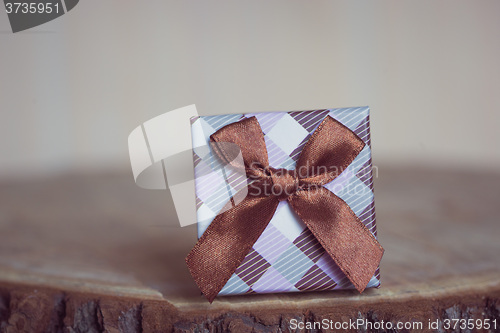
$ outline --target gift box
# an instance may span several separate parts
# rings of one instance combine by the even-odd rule
[[[216,295],[230,295],[254,293],[274,293],[348,289],[376,288],[380,286],[379,263],[383,250],[376,240],[377,236],[374,203],[369,116],[369,107],[358,107],[305,111],[271,112],[194,117],[191,121],[195,178],[196,203],[199,243],[186,259],[194,279],[211,302]],[[243,158],[245,166],[234,162],[236,154],[228,159],[224,149],[212,144],[229,141],[239,147],[239,158]],[[213,227],[208,236],[205,232],[212,223],[223,223],[224,227]],[[291,189],[290,193],[273,193],[274,189]],[[324,171],[315,172],[311,165],[326,167]],[[299,164],[308,172],[300,176]],[[239,243],[247,249],[241,253]],[[258,197],[254,192],[259,189]]]

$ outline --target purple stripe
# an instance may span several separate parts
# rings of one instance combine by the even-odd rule
[[[296,149],[291,152],[290,156],[295,162],[297,161],[299,156],[307,142],[311,136],[312,135],[308,135],[299,145]]]
[[[200,163],[202,159],[195,153],[193,151],[193,162],[195,169],[196,167],[199,163]]]
[[[197,196],[195,197],[196,201],[196,210],[197,210],[203,205],[203,201]]]
[[[314,265],[305,275],[300,281],[295,284],[296,288],[300,290],[322,290],[331,289],[335,288],[336,284],[333,280],[326,275],[318,266]]]
[[[368,187],[373,191],[372,176],[372,162],[371,157],[360,169],[357,173],[356,176]]]
[[[236,269],[235,273],[246,283],[250,286],[254,284],[265,272],[271,265],[260,255],[256,251],[252,249],[251,251],[245,258],[241,265]]]
[[[370,132],[369,131],[369,114],[365,119],[365,120],[361,122],[358,126],[353,132],[359,137],[363,136],[367,138],[363,140],[367,143],[371,148]]]
[[[366,225],[371,224],[373,220],[374,206],[374,202],[372,201],[364,210],[359,216],[359,219]]]
[[[297,247],[314,262],[318,260],[325,251],[324,250],[321,245],[316,238],[307,227],[293,242]]]
[[[322,122],[328,113],[328,109],[324,111],[320,112],[311,116],[306,119],[304,119],[303,127],[310,133],[312,133],[315,128]]]

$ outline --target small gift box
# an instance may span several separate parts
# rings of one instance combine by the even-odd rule
[[[194,117],[191,124],[194,156],[196,201],[199,240],[186,259],[191,275],[210,302],[218,295],[228,295],[252,293],[274,293],[357,288],[360,292],[367,288],[380,287],[379,263],[384,251],[377,240],[375,219],[368,107],[357,107],[307,111],[277,112]]]

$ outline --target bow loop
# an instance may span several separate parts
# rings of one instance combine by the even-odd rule
[[[354,133],[348,128],[339,122],[328,116],[318,127],[307,142],[300,155],[296,167],[296,171],[302,185],[317,185],[322,186],[332,181],[344,171],[352,162],[365,146],[365,143]]]
[[[225,164],[230,165],[238,169],[245,169],[251,173],[259,169],[263,169],[269,165],[267,150],[264,137],[260,125],[255,117],[250,117],[234,123],[227,125],[210,136],[212,147],[215,153],[221,160]],[[237,164],[236,156],[241,152],[244,165]]]

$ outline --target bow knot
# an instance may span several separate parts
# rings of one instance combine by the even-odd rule
[[[269,176],[272,184],[271,187],[271,191],[270,195],[276,196],[280,202],[288,199],[292,195],[296,192],[299,187],[299,181],[297,176],[294,170],[289,170],[281,168],[277,169],[270,167],[266,167],[265,171]]]

